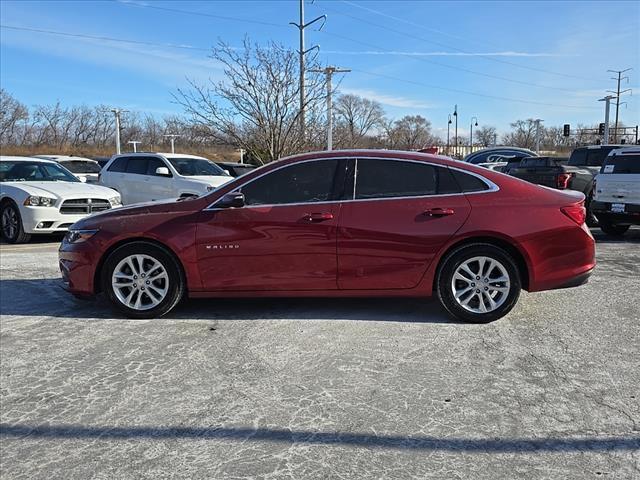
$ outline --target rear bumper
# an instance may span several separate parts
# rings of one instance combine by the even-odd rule
[[[591,211],[595,214],[599,221],[605,222],[614,225],[640,225],[640,205],[626,204],[624,213],[615,213],[611,212],[611,203],[593,200],[591,204]]]

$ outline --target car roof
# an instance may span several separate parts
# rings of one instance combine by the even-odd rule
[[[253,168],[257,167],[256,165],[252,164],[236,162],[228,162],[214,161],[217,165],[221,165],[235,167],[237,166],[242,167],[248,167]]]
[[[203,159],[212,161],[205,157],[188,154],[175,153],[153,152],[134,152],[129,153],[123,153],[115,155],[111,158],[127,157],[146,156],[153,155],[160,156],[164,157],[168,159],[173,158],[182,158]]]
[[[640,147],[632,146],[628,146],[630,147],[625,147],[613,149],[611,152],[609,152],[608,156],[631,155],[639,155],[640,153]]]
[[[58,162],[71,161],[89,161],[87,162],[97,163],[96,161],[88,158],[76,156],[60,155],[35,155],[34,157],[42,159],[51,160]]]
[[[56,162],[47,159],[34,157],[18,156],[0,156],[0,161],[23,161],[28,162],[26,161],[32,162],[36,161],[37,162],[55,164]]]

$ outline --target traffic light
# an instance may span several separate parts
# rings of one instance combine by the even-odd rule
[[[605,124],[604,122],[599,124],[598,134],[600,135],[604,135],[605,131]]]
[[[570,135],[570,124],[564,124],[563,129],[563,136],[565,137],[569,137]]]

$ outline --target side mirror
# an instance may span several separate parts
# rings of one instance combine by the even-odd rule
[[[167,177],[171,176],[171,174],[168,168],[166,167],[157,167],[155,173],[159,176],[163,176]]]
[[[81,181],[79,182],[86,183],[87,181],[87,177],[83,176],[79,176],[78,179]]]
[[[225,170],[222,171],[228,176],[232,176],[231,175],[229,171],[225,169]]]
[[[243,193],[239,192],[232,192],[224,195],[215,205],[216,207],[223,208],[239,208],[245,206],[245,198]]]

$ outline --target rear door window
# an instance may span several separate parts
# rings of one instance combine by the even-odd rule
[[[615,155],[607,158],[600,172],[602,174],[640,174],[640,154],[635,154],[633,155]]]
[[[148,159],[145,157],[130,157],[127,166],[126,173],[134,174],[138,174],[145,175],[147,172]]]
[[[435,195],[437,191],[437,172],[434,166],[417,162],[402,161],[387,159],[357,159],[355,199],[364,199],[406,197]]]
[[[451,169],[451,173],[452,173],[457,183],[463,192],[468,193],[484,191],[489,189],[489,185],[477,177],[457,170]]]
[[[116,159],[115,159],[113,163],[109,166],[108,171],[110,172],[114,172],[119,173],[126,172],[127,169],[128,157],[121,157]]]

